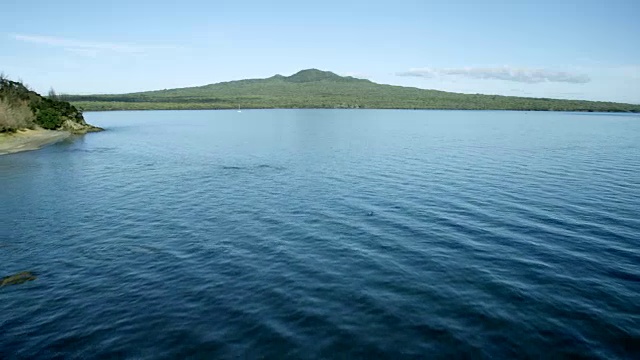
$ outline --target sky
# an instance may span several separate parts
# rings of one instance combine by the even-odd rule
[[[276,74],[289,75],[303,69],[316,68],[381,83],[457,92],[640,103],[640,0],[633,0],[441,1],[386,0],[350,1],[294,1],[114,0],[97,2],[74,0],[42,1],[3,0],[0,27],[0,71],[14,80],[22,80],[37,91],[46,93],[50,89],[69,94],[120,93],[201,85],[250,78],[265,78]]]

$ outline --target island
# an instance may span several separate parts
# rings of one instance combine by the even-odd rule
[[[608,102],[538,98],[475,94],[464,94],[374,83],[370,80],[338,75],[332,72],[315,69],[307,69],[290,76],[277,75],[264,79],[254,79],[225,82],[200,86],[123,94],[69,95],[64,96],[64,100],[69,101],[77,107],[87,111],[116,110],[168,110],[191,109],[235,109],[239,107],[244,109],[303,108],[427,109],[476,110],[567,111],[596,112],[640,112],[640,105]]]
[[[12,81],[4,76],[0,76],[0,155],[30,150],[34,150],[46,145],[60,141],[70,136],[104,130],[98,127],[87,124],[80,110],[68,102],[61,100],[52,90],[47,98],[31,90],[20,82]]]

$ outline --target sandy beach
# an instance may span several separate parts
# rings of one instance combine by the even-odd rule
[[[12,134],[0,134],[0,155],[9,154],[24,151],[36,150],[48,145],[61,141],[69,137],[72,133],[65,131],[58,131],[39,129],[34,130],[22,130]]]

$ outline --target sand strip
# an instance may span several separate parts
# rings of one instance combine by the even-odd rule
[[[22,130],[12,134],[0,134],[0,155],[14,153],[24,151],[36,150],[43,147],[63,140],[69,137],[72,133],[65,131],[58,131],[39,129],[34,130]]]

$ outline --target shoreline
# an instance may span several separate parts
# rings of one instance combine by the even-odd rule
[[[547,112],[562,113],[607,114],[615,114],[640,115],[640,112],[634,111],[601,111],[579,110],[542,110],[536,109],[532,110],[510,109],[465,109],[443,108],[356,108],[300,107],[247,107],[240,110],[396,110],[419,111],[475,111],[490,112],[494,111],[511,112],[538,112],[543,113]],[[121,112],[132,111],[223,111],[237,111],[237,108],[224,108],[206,107],[180,108],[168,107],[166,108],[133,108],[93,109],[83,110],[83,113]]]
[[[70,137],[72,133],[66,131],[38,129],[32,130],[28,129],[26,130],[20,130],[15,133],[7,134],[0,134],[0,156],[27,151],[37,150],[49,145],[62,141]]]

